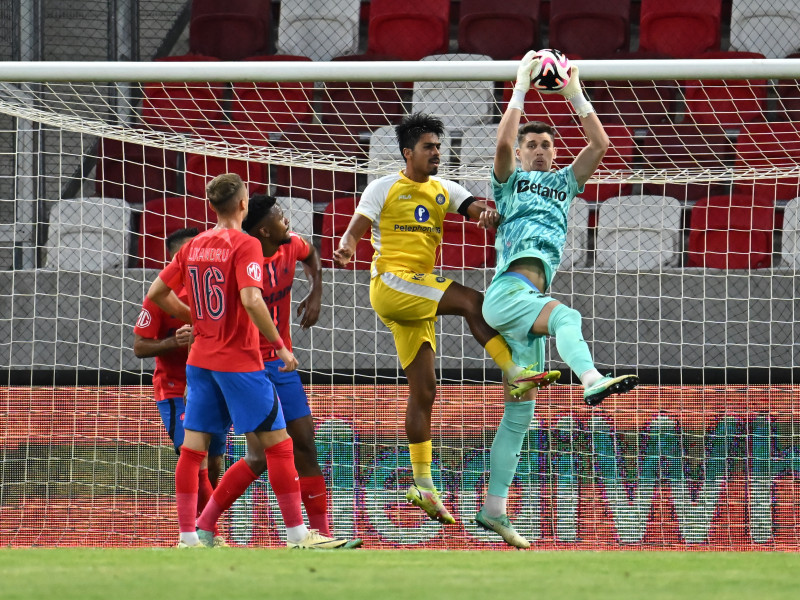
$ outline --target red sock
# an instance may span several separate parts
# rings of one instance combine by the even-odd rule
[[[302,501],[309,519],[309,527],[319,530],[320,533],[326,536],[330,536],[330,530],[328,514],[328,495],[325,480],[322,475],[310,477],[300,477],[299,481],[300,485]]]
[[[196,528],[200,466],[207,453],[190,449],[182,446],[175,472],[175,490],[179,529],[180,532],[194,532]]]
[[[267,468],[269,481],[275,494],[286,528],[295,527],[303,524],[299,479],[294,463],[293,446],[291,438],[287,439],[266,449]]]
[[[219,516],[232,505],[234,501],[240,497],[251,483],[255,481],[258,477],[247,464],[244,459],[240,459],[226,471],[213,493],[197,522],[198,529],[209,531],[214,531]]]
[[[201,469],[199,473],[199,479],[198,500],[197,513],[198,517],[203,511],[214,491],[214,487],[208,476],[208,469]],[[218,536],[219,532],[218,529],[215,526],[214,534]]]

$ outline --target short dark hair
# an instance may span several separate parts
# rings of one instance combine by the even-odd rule
[[[523,142],[525,137],[528,133],[535,133],[540,134],[545,133],[550,135],[552,141],[555,141],[556,131],[554,127],[547,123],[539,121],[531,121],[521,125],[518,130],[517,142],[520,146]]]
[[[214,207],[218,212],[226,212],[230,207],[226,205],[234,198],[235,198],[244,186],[244,182],[238,174],[234,173],[227,173],[216,176],[210,181],[206,187],[206,193],[209,200]]]
[[[165,240],[166,246],[169,252],[174,255],[177,251],[180,244],[183,240],[192,238],[198,235],[200,231],[195,227],[189,228],[179,229],[171,233]]]
[[[440,119],[423,113],[415,113],[405,116],[395,128],[401,154],[405,158],[402,151],[406,148],[414,148],[422,135],[428,133],[436,134],[438,137],[442,137],[444,130],[444,124]]]
[[[251,231],[270,211],[275,205],[277,201],[276,197],[264,194],[255,194],[250,197],[247,217],[245,219],[242,224],[242,229],[246,232],[251,233]]]

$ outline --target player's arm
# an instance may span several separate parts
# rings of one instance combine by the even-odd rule
[[[172,289],[159,277],[156,277],[149,289],[146,296],[168,314],[172,315],[185,322],[191,324],[191,312],[189,307],[179,299]]]
[[[578,66],[572,64],[570,80],[566,87],[559,93],[569,100],[579,117],[588,143],[579,153],[572,165],[572,169],[579,186],[583,186],[597,169],[609,146],[609,139],[590,102],[585,98],[580,83]]]
[[[535,51],[530,51],[521,59],[518,69],[516,82],[507,108],[502,117],[498,126],[496,150],[493,164],[494,176],[498,182],[502,183],[506,182],[516,168],[516,162],[515,149],[517,136],[523,109],[525,96],[530,89],[531,75],[534,69],[538,66],[539,60],[536,56]]]
[[[499,225],[500,219],[499,213],[493,208],[488,205],[485,201],[476,199],[473,197],[466,199],[465,203],[469,203],[464,211],[458,209],[466,217],[472,220],[476,220],[479,227],[486,229],[495,228]]]
[[[301,317],[300,324],[302,328],[306,329],[314,325],[318,321],[321,306],[322,288],[322,273],[321,262],[319,254],[314,246],[309,244],[309,253],[307,257],[301,261],[305,275],[309,283],[310,288],[308,293],[304,299],[298,304],[297,315]]]
[[[334,262],[339,266],[343,267],[347,265],[351,258],[355,255],[357,243],[371,226],[372,222],[369,218],[359,213],[354,214],[345,232],[341,237],[338,248],[334,251],[333,256]]]
[[[161,339],[146,338],[138,334],[134,334],[134,340],[133,349],[134,353],[137,358],[147,358],[165,355],[179,348],[188,347],[192,341],[192,336],[193,328],[189,325],[185,325],[178,329],[175,334]]]
[[[261,288],[249,286],[240,289],[240,299],[250,318],[259,330],[274,347],[277,355],[284,362],[285,366],[279,369],[282,371],[292,371],[297,368],[298,362],[294,356],[285,346],[264,301]]]

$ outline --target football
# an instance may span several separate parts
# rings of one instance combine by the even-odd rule
[[[561,51],[554,49],[541,49],[535,55],[540,59],[540,64],[538,69],[532,73],[531,82],[533,88],[541,92],[557,92],[563,89],[569,83],[571,70],[569,60]]]

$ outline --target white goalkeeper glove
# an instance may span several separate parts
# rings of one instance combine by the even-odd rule
[[[521,60],[518,68],[516,82],[507,108],[517,108],[522,112],[524,105],[524,100],[526,93],[530,90],[532,73],[539,67],[540,61],[535,50],[530,50]]]
[[[582,89],[579,78],[579,70],[577,65],[572,63],[570,79],[567,85],[561,90],[558,93],[565,97],[572,105],[577,114],[582,118],[587,117],[590,113],[594,113],[595,111],[592,105],[585,96]]]

